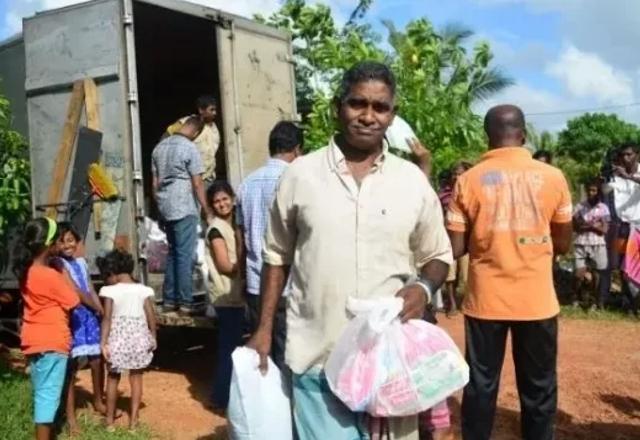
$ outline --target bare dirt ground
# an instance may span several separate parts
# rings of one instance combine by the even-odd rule
[[[562,319],[560,329],[559,381],[559,405],[557,429],[557,440],[625,440],[640,439],[640,324],[631,322],[584,321]],[[226,438],[225,420],[206,408],[214,364],[214,335],[207,331],[192,329],[165,329],[160,336],[160,348],[152,369],[145,375],[143,405],[140,418],[161,438],[180,440],[210,440]],[[511,355],[507,354],[503,371],[493,440],[519,440],[519,407]],[[440,324],[448,330],[460,347],[464,350],[463,318],[458,316],[452,319],[440,318]],[[450,439],[460,439],[458,428],[460,395],[456,395],[449,400],[454,419]],[[90,377],[88,371],[82,371],[79,380],[80,391],[86,398],[90,389]],[[123,410],[128,407],[129,388],[124,377],[121,385],[122,397],[119,403]],[[126,423],[126,415],[120,422]]]

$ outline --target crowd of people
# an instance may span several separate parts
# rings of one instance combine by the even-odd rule
[[[552,279],[555,258],[570,251],[574,231],[577,286],[591,281],[589,274],[597,275],[600,294],[595,305],[606,303],[615,260],[611,251],[620,238],[629,238],[631,209],[628,205],[640,183],[636,145],[624,145],[604,187],[599,179],[586,183],[586,199],[573,209],[567,181],[548,154],[533,155],[525,148],[526,126],[523,111],[509,104],[491,108],[483,121],[490,148],[475,165],[463,161],[437,176],[438,194],[429,182],[429,153],[416,139],[409,140],[416,164],[389,153],[384,136],[395,115],[396,83],[390,68],[378,62],[360,62],[345,72],[334,102],[339,127],[325,147],[303,156],[303,132],[294,122],[277,122],[268,139],[269,160],[234,189],[229,183],[215,179],[215,153],[220,139],[215,124],[216,102],[206,97],[198,100],[199,115],[184,117],[171,126],[152,154],[153,194],[169,244],[162,307],[168,313],[193,314],[192,269],[199,223],[203,222],[210,287],[209,296],[217,317],[217,351],[210,406],[223,413],[228,404],[233,350],[244,342],[260,355],[260,370],[266,371],[270,356],[290,385],[295,432],[298,439],[402,439],[437,438],[451,426],[446,400],[424,414],[382,420],[349,410],[331,391],[322,368],[335,343],[355,312],[349,308],[350,298],[373,299],[395,296],[404,299],[400,320],[429,319],[429,305],[442,287],[448,314],[457,313],[457,284],[466,286],[461,308],[465,318],[466,359],[471,372],[462,400],[462,435],[465,440],[490,440],[507,336],[511,332],[518,391],[520,395],[522,438],[534,440],[553,439],[557,401],[556,371],[559,304]],[[66,414],[71,431],[75,430],[73,375],[84,361],[92,367],[95,410],[105,414],[109,428],[116,418],[115,397],[121,372],[129,369],[132,393],[130,422],[136,426],[142,391],[142,373],[157,346],[153,290],[134,281],[132,256],[119,249],[96,261],[105,284],[98,294],[92,288],[86,261],[75,254],[80,238],[69,225],[41,217],[27,223],[16,264],[25,301],[22,346],[31,366],[37,439],[49,439],[62,395],[66,396]],[[104,362],[108,373],[106,406],[102,397]],[[638,292],[629,281],[630,296]]]

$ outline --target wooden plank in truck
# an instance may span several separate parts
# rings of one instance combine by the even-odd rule
[[[60,203],[73,149],[77,135],[79,123],[84,101],[84,83],[82,80],[74,81],[73,90],[69,101],[67,113],[61,138],[55,160],[51,182],[48,194],[47,204],[53,204]],[[55,208],[48,208],[46,212],[47,217],[57,218],[57,212]]]

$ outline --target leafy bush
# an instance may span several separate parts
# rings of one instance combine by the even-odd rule
[[[11,115],[8,100],[0,94],[0,250],[0,273],[2,273],[8,258],[7,248],[8,240],[8,232],[11,228],[22,225],[30,216],[30,171],[28,146],[26,140],[18,133],[11,129]]]

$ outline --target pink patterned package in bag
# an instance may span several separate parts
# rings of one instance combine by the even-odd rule
[[[418,414],[434,406],[464,386],[468,381],[468,367],[454,342],[443,329],[421,320],[412,320],[403,324],[398,317],[403,300],[395,298],[391,300],[382,300],[371,306],[368,311],[361,312],[350,322],[333,349],[325,366],[325,373],[333,393],[353,411],[366,412],[375,417],[394,417]]]

